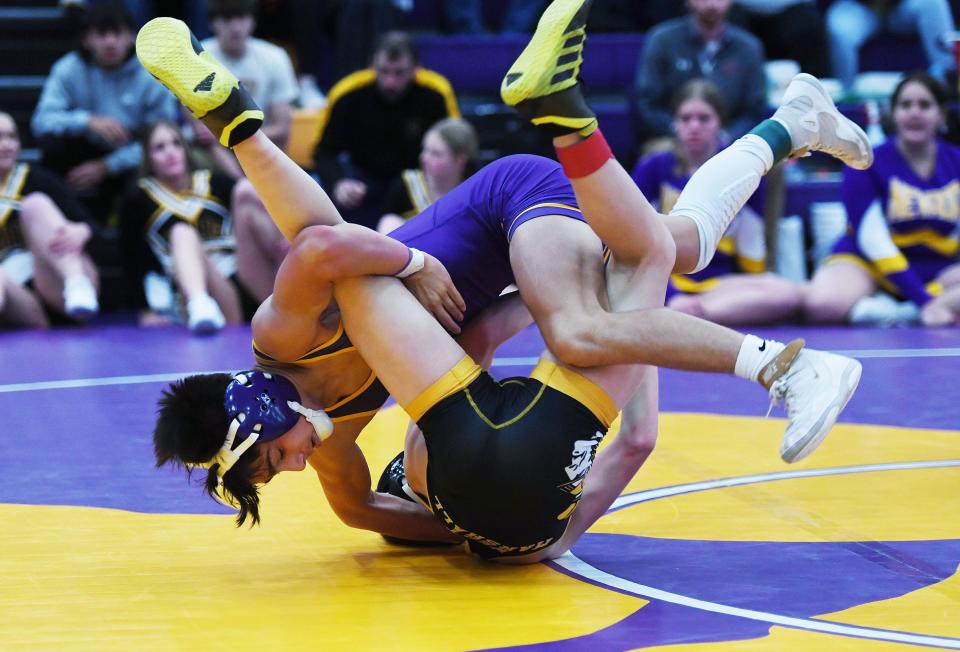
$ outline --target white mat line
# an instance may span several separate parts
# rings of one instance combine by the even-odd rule
[[[169,382],[188,375],[207,372],[190,371],[192,372],[121,376],[17,383],[0,385],[0,393],[99,386],[122,385],[162,382]],[[888,359],[905,358],[960,357],[960,348],[935,348],[931,349],[886,349],[838,350],[832,352],[864,359],[869,358]],[[501,357],[493,359],[493,366],[504,367],[512,367],[531,366],[537,364],[539,357]]]

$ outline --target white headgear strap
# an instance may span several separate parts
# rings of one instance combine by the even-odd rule
[[[322,441],[329,437],[333,432],[334,427],[331,420],[325,411],[307,408],[294,401],[288,401],[287,405],[295,412],[302,415],[313,427],[320,440]]]
[[[204,463],[187,465],[192,468],[210,468],[217,464],[218,483],[222,484],[222,478],[248,449],[252,447],[259,437],[261,426],[257,423],[253,428],[251,434],[234,449],[232,448],[238,429],[247,416],[243,413],[239,413],[230,424],[225,442],[213,458]]]

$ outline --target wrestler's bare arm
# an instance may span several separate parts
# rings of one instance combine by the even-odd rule
[[[305,228],[295,237],[290,251],[281,265],[274,284],[274,292],[259,308],[252,322],[254,339],[261,350],[280,360],[294,359],[327,339],[331,333],[322,323],[320,317],[332,300],[332,281],[341,278],[368,274],[387,275],[402,269],[407,262],[408,250],[406,246],[361,226],[343,223],[336,226],[313,226]]]
[[[339,423],[335,434],[323,443],[310,458],[310,463],[316,471],[327,500],[336,515],[345,525],[407,540],[459,542],[423,505],[371,490],[371,475],[363,453],[354,440],[370,419],[365,418]]]

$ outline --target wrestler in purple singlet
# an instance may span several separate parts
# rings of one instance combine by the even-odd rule
[[[512,155],[490,163],[422,212],[391,233],[390,237],[435,256],[445,266],[466,304],[464,323],[469,321],[498,297],[504,288],[514,282],[509,257],[509,241],[518,226],[530,219],[545,215],[561,215],[584,221],[570,183],[557,162],[546,158],[530,155]]]

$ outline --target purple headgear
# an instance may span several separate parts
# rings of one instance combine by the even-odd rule
[[[271,441],[278,438],[295,426],[302,414],[312,424],[319,437],[323,440],[331,434],[334,426],[324,411],[307,409],[300,404],[300,395],[292,382],[283,376],[252,370],[236,374],[225,390],[224,404],[230,423],[225,442],[216,455],[209,461],[195,466],[210,468],[217,463],[217,473],[221,483],[224,475],[254,443]],[[234,441],[239,433],[243,438],[234,449]]]
[[[288,405],[289,401],[300,403],[300,395],[292,382],[282,376],[256,371],[248,371],[236,375],[225,390],[224,407],[231,422],[243,415],[237,432],[247,438],[256,431],[260,442],[270,441],[279,437],[293,427],[299,419],[299,414]]]

